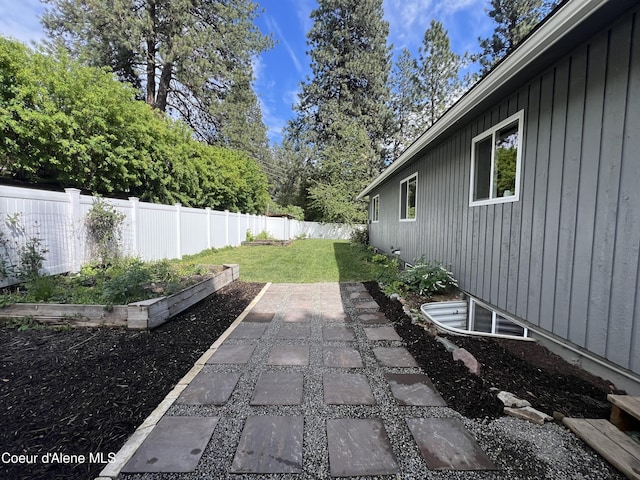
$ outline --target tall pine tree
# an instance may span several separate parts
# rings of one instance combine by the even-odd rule
[[[390,69],[390,54],[387,45],[388,23],[383,20],[382,0],[319,0],[317,9],[310,14],[315,23],[308,34],[312,74],[302,86],[296,117],[291,123],[289,130],[296,141],[312,145],[314,153],[311,161],[316,169],[317,177],[310,194],[313,198],[315,217],[320,220],[349,221],[362,219],[363,206],[355,206],[355,196],[359,193],[360,185],[379,173],[386,162],[387,133],[390,122],[389,97],[387,82]],[[325,193],[336,190],[336,177],[328,172],[344,172],[344,186],[347,190],[335,204],[335,196]],[[344,150],[353,139],[357,139],[357,152]],[[344,169],[339,167],[342,161]]]
[[[406,48],[399,55],[390,79],[391,93],[391,107],[394,113],[394,123],[392,143],[394,158],[397,158],[408,145],[418,138],[421,133],[433,124],[461,95],[469,82],[469,79],[460,79],[460,73],[467,61],[467,53],[461,56],[451,51],[448,33],[441,22],[432,19],[430,26],[425,32],[422,45],[419,49],[419,60],[414,59]]]
[[[121,79],[129,81],[141,90],[141,96],[150,105],[163,112],[171,110],[178,113],[201,137],[214,135],[221,138],[220,103],[240,89],[251,89],[250,82],[236,83],[239,78],[252,77],[252,57],[270,47],[271,39],[263,35],[253,22],[257,14],[257,5],[250,0],[235,0],[231,2],[223,0],[45,0],[50,6],[43,17],[43,24],[55,48],[62,46],[86,64],[94,66],[110,66]],[[217,138],[222,144],[230,140]]]
[[[483,39],[479,39],[479,43],[482,50],[478,57],[483,73],[485,73],[502,58],[513,50],[518,43],[558,4],[558,0],[490,0],[491,7],[487,14],[497,23],[493,36]]]
[[[391,138],[392,159],[397,158],[407,146],[415,140],[421,132],[422,126],[422,119],[420,102],[421,94],[418,81],[418,69],[417,62],[412,56],[409,50],[405,48],[400,53],[395,63],[389,80],[390,88],[390,107],[393,113],[392,140]]]
[[[432,19],[429,27],[424,33],[423,44],[420,48],[420,56],[418,64],[418,84],[423,97],[422,106],[424,128],[431,126],[457,98],[460,94],[461,85],[459,75],[463,62],[462,57],[451,51],[448,33],[441,22]]]

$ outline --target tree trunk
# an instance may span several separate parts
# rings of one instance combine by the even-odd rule
[[[155,106],[155,92],[156,86],[155,75],[156,63],[155,65],[156,49],[156,34],[155,30],[156,20],[156,8],[155,1],[151,0],[148,4],[148,11],[152,24],[151,32],[147,38],[146,67],[146,103],[151,106]]]
[[[163,112],[167,111],[166,110],[167,102],[167,97],[169,92],[170,82],[172,78],[173,62],[168,62],[163,67],[158,88],[158,92],[157,97],[155,104],[155,108]]]
[[[152,106],[156,105],[155,104],[155,41],[152,39],[147,39],[147,55],[146,78],[146,103]]]

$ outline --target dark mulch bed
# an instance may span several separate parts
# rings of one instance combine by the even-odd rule
[[[19,331],[0,325],[0,453],[39,455],[50,452],[73,455],[117,452],[127,439],[153,410],[200,356],[234,320],[257,294],[263,285],[235,282],[152,332],[136,332],[118,329],[35,330]],[[556,411],[576,417],[605,418],[610,414],[606,398],[612,387],[606,382],[570,365],[534,343],[451,337],[454,342],[470,351],[482,364],[481,376],[473,375],[420,326],[412,324],[398,301],[390,299],[380,292],[377,283],[366,283],[368,289],[407,344],[408,348],[451,407],[470,418],[494,418],[502,415],[502,406],[491,387],[507,390],[530,401],[534,407],[551,415]],[[0,463],[0,478],[59,479],[95,478],[104,466],[96,463],[15,465]]]
[[[608,418],[611,411],[605,395],[616,392],[615,387],[608,382],[568,363],[538,344],[524,341],[454,336],[448,337],[453,343],[469,351],[481,364],[480,375],[471,374],[461,361],[454,361],[451,354],[420,325],[414,325],[405,314],[399,301],[390,299],[383,294],[375,282],[367,282],[366,287],[406,343],[408,349],[450,406],[469,418],[496,418],[502,415],[503,405],[492,388],[509,391],[520,398],[528,400],[533,407],[552,416],[556,412],[566,416],[585,418]]]
[[[239,315],[262,288],[262,284],[235,282],[151,332],[138,332],[121,329],[30,330],[19,331],[0,325],[0,453],[39,455],[51,452],[74,455],[117,452],[126,440],[163,399],[195,362]],[[95,463],[69,464],[5,464],[0,461],[0,478],[59,479],[95,478],[105,465]]]

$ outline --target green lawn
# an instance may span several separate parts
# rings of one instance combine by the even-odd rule
[[[376,266],[367,261],[367,252],[361,247],[354,247],[347,241],[316,239],[295,240],[288,247],[276,246],[243,246],[203,252],[183,259],[183,263],[214,264],[240,264],[240,280],[248,282],[305,283],[348,281],[365,281],[374,279]]]

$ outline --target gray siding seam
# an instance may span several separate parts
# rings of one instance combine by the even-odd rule
[[[586,45],[584,55],[584,85],[582,93],[581,117],[580,130],[582,132],[578,144],[577,160],[579,164],[577,173],[578,177],[576,180],[576,199],[575,214],[573,236],[573,247],[571,263],[571,271],[572,285],[569,293],[568,306],[569,319],[570,319],[572,318],[573,310],[574,287],[573,282],[575,275],[576,259],[577,261],[576,253],[578,249],[576,244],[576,240],[578,233],[578,220],[580,211],[579,206],[581,202],[581,188],[583,171],[582,166],[584,142],[585,120],[587,89],[588,75],[589,45]],[[569,320],[567,327],[567,334],[566,338],[570,341],[576,342],[572,338],[573,331],[571,321]]]
[[[556,279],[550,293],[552,300],[549,313],[551,317],[551,331],[557,333],[556,304],[557,300],[555,283],[558,277],[559,251],[560,223],[564,204],[562,200],[562,193],[564,186],[563,168],[566,160],[565,153],[565,142],[567,129],[568,91],[567,84],[569,81],[569,74],[568,65],[566,65],[566,78],[564,79],[565,85],[562,84],[563,80],[558,73],[564,71],[565,65],[562,65],[555,69],[554,81],[553,118],[558,117],[564,111],[563,117],[559,119],[562,129],[561,141],[559,145],[559,152],[554,152],[554,132],[558,129],[554,120],[551,132],[551,140],[549,145],[550,151],[549,158],[550,165],[548,179],[548,185],[553,179],[551,172],[557,162],[554,162],[554,153],[563,161],[555,168],[559,168],[558,177],[559,188],[558,193],[558,202],[557,215],[552,225],[555,230],[555,234],[551,241],[553,248],[554,259],[550,266],[553,271],[553,278]],[[556,98],[561,99],[556,105]],[[556,95],[560,89],[560,95]]]
[[[607,338],[606,347],[607,358],[610,357],[609,351],[611,336],[615,342],[616,335],[609,335],[612,319],[619,316],[613,311],[618,302],[615,302],[617,293],[614,281],[616,277],[618,262],[615,260],[621,257],[622,253],[618,253],[618,240],[621,207],[622,183],[622,171],[625,166],[624,161],[624,150],[628,111],[630,102],[626,101],[621,121],[622,127],[622,132],[620,150],[620,163],[616,181],[617,191],[615,211],[616,213],[615,228],[613,228],[611,274],[609,280],[609,300],[607,320],[606,324]],[[632,19],[629,29],[628,45],[629,51],[626,59],[627,74],[625,80],[625,86],[624,90],[626,99],[631,98],[629,89],[630,87],[632,59],[632,48],[633,30],[634,24]],[[616,359],[615,363],[619,363],[617,359],[618,355],[619,346],[615,345],[611,356]],[[616,41],[616,49],[621,48]],[[633,323],[633,317],[629,323],[632,327]],[[630,345],[632,337],[628,337]],[[625,367],[632,366],[629,362]],[[633,315],[633,309],[630,314]]]
[[[630,336],[631,340],[628,359],[628,364],[631,370],[635,370],[639,365],[634,364],[634,355],[640,347],[636,343],[640,320],[640,288],[638,288],[640,284],[640,255],[638,255],[638,259],[636,267],[636,271],[635,288],[636,294],[634,298],[633,307],[631,311],[634,319],[631,325],[631,332]],[[627,85],[627,99],[632,98],[632,78],[634,53],[640,55],[640,52],[634,51],[634,46],[640,45],[640,33],[637,29],[638,25],[638,11],[633,13],[632,24],[632,40],[630,50],[630,54],[629,69]],[[628,111],[625,114],[625,135],[627,125]],[[623,159],[625,158],[624,154],[625,148],[623,143]],[[627,102],[627,109],[631,105]],[[640,69],[636,64],[636,68]]]
[[[538,174],[539,160],[540,134],[540,121],[542,109],[542,97],[544,76],[541,76],[537,81],[539,84],[537,103],[536,122],[533,128],[535,128],[535,138],[533,156],[532,160],[534,164],[533,176],[530,180],[530,188],[532,189],[531,204],[531,236],[529,262],[527,272],[528,277],[527,304],[526,317],[535,325],[540,326],[539,314],[531,314],[531,305],[535,302],[535,298],[531,298],[533,293],[532,290],[532,276],[531,276],[533,261],[540,260],[532,253],[535,247],[536,221],[535,209],[536,195],[535,181]],[[534,317],[535,321],[530,320]]]

